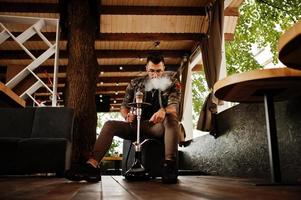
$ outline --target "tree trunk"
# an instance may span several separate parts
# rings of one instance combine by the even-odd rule
[[[75,116],[72,161],[75,162],[79,162],[87,159],[87,156],[92,149],[96,138],[96,127],[97,119],[95,101],[95,96],[97,72],[97,65],[98,65],[94,46],[97,27],[97,16],[95,10],[97,7],[94,1],[70,0],[67,5],[68,9],[67,21],[68,35],[68,47],[69,57],[66,75],[67,75],[66,82],[66,106],[75,109]]]

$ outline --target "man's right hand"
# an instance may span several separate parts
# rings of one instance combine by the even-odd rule
[[[136,116],[132,113],[128,113],[126,119],[126,121],[130,123],[134,121],[135,117]]]

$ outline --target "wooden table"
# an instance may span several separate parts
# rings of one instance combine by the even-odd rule
[[[121,165],[120,165],[122,161],[123,158],[118,156],[112,156],[108,157],[103,157],[102,161],[110,161],[114,163],[114,166],[115,170],[119,170],[121,167]]]
[[[25,107],[26,103],[25,101],[16,94],[9,88],[5,86],[1,81],[0,84],[0,107]]]
[[[264,101],[266,119],[268,143],[269,147],[269,153],[271,173],[271,183],[281,183],[281,173],[280,168],[278,146],[276,124],[274,112],[274,101],[285,100],[292,97],[300,96],[301,86],[301,71],[288,68],[277,68],[275,69],[268,69],[256,70],[233,75],[219,81],[214,86],[214,93],[216,97],[223,100],[235,102],[243,102],[245,103],[260,102]]]
[[[297,69],[301,69],[301,20],[298,22],[292,27],[283,34],[280,38],[278,44],[279,56],[279,60],[283,63],[288,67],[294,68]]]

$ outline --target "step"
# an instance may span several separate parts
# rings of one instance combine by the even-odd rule
[[[11,36],[6,32],[8,31],[4,30],[0,33],[0,44],[1,44],[9,38]]]
[[[14,77],[6,83],[6,86],[12,89],[13,88],[21,81],[30,73],[29,70],[33,70],[32,71],[38,67],[50,57],[55,53],[55,45],[54,45],[42,54],[35,60],[20,72]]]
[[[42,86],[44,85],[40,82],[42,81],[38,81],[36,82],[31,86],[22,94],[20,96],[21,98],[26,99],[28,96],[29,95],[33,94],[35,92]]]

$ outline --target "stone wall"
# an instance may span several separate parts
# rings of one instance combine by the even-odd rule
[[[183,156],[181,164],[181,168],[186,169],[200,170],[208,174],[226,176],[262,178],[269,179],[270,173],[267,139],[264,108],[264,104],[240,104],[222,112],[217,115],[217,128],[219,136],[215,139],[212,135],[207,135],[197,138],[187,147],[183,149]],[[300,106],[301,98],[297,98],[289,101],[275,103],[275,111],[278,134],[279,149],[280,155],[280,162],[283,180],[293,181],[298,179],[301,180],[301,104]]]

